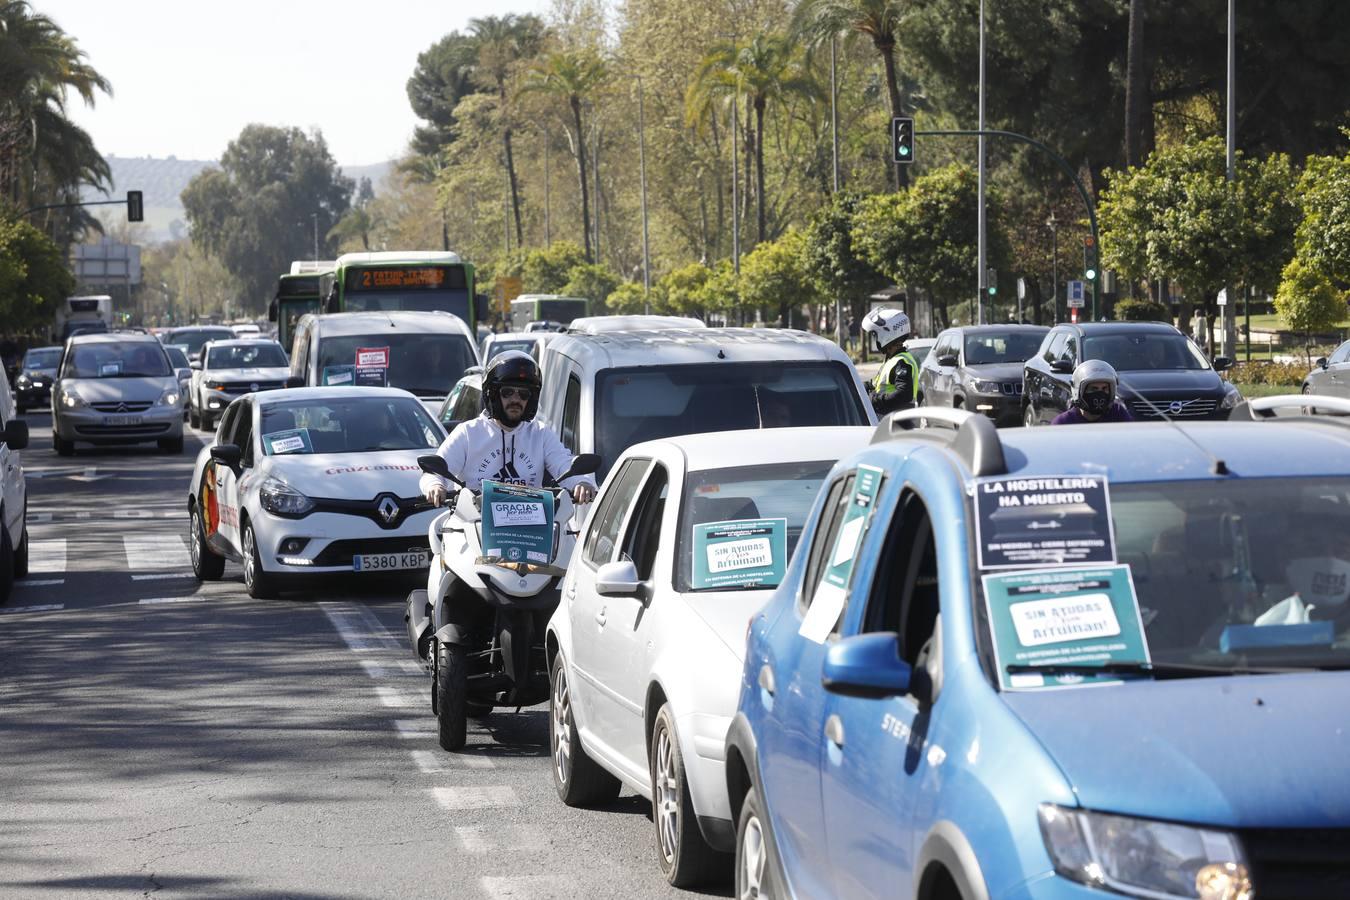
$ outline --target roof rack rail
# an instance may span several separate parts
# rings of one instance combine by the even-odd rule
[[[1350,399],[1313,394],[1285,394],[1246,400],[1234,408],[1229,416],[1229,420],[1245,420],[1260,421],[1274,418],[1278,410],[1294,409],[1303,415],[1317,415],[1319,410],[1325,410],[1333,413],[1350,414]]]
[[[930,438],[945,441],[966,462],[973,476],[980,477],[1006,474],[1007,466],[1000,437],[994,423],[983,414],[961,409],[934,407],[923,407],[897,411],[884,417],[878,425],[871,442],[874,444],[906,436]],[[951,426],[951,431],[939,431],[928,426],[933,423]]]

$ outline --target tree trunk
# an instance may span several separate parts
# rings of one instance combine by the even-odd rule
[[[757,243],[764,243],[766,236],[765,183],[764,164],[764,120],[766,100],[762,95],[755,98],[754,105],[756,124],[756,151],[755,155],[756,173],[757,232]]]
[[[1145,136],[1144,119],[1146,110],[1151,113],[1151,106],[1144,37],[1144,24],[1146,13],[1146,0],[1130,0],[1129,9],[1124,135],[1125,166],[1137,166],[1142,164],[1145,154]]]
[[[517,248],[523,248],[523,234],[520,199],[517,174],[514,165],[512,142],[512,133],[510,128],[506,128],[503,133],[505,161],[509,179]]]
[[[874,42],[883,59],[887,91],[892,118],[902,117],[903,113],[903,103],[898,84],[894,54],[895,50],[895,39],[891,37]],[[906,189],[909,185],[908,171],[905,165],[894,162],[894,183],[898,189]]]
[[[742,192],[741,199],[740,221],[743,223],[748,219],[751,187],[753,183],[753,174],[752,169],[757,136],[754,131],[752,122],[753,108],[748,104],[745,111],[746,117],[744,128],[745,137],[744,156],[744,174],[743,183],[746,189]]]
[[[589,191],[587,182],[585,141],[582,125],[580,97],[574,95],[568,99],[572,109],[577,139],[577,157],[582,206],[582,230],[584,241],[584,257],[588,263],[593,262],[590,229]]]

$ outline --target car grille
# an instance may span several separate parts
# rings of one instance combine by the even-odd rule
[[[257,382],[234,382],[224,383],[220,389],[224,393],[240,395],[256,391],[265,391],[281,389],[284,385],[284,381],[259,381]]]
[[[1129,400],[1129,408],[1136,418],[1145,419],[1158,419],[1164,415],[1171,419],[1214,418],[1217,409],[1218,401],[1213,398],[1149,398],[1149,402],[1136,398]]]
[[[1014,396],[1019,396],[1023,394],[1024,387],[1023,382],[1006,382],[1002,384],[1002,391],[1005,395]]]
[[[94,402],[89,405],[96,411],[107,413],[128,413],[143,412],[151,407],[152,401],[114,401],[112,402]]]
[[[334,541],[325,547],[314,559],[314,565],[320,567],[351,566],[353,556],[367,554],[400,553],[418,551],[429,554],[429,544],[426,537],[410,536],[395,538],[351,539]]]
[[[320,498],[312,498],[315,505],[312,512],[324,512],[336,514],[358,516],[369,520],[386,530],[396,529],[403,525],[409,516],[431,509],[422,497],[402,498],[389,494],[382,494],[373,499],[359,500]],[[381,510],[385,500],[391,500],[396,507],[391,518],[386,519]]]
[[[1239,833],[1251,869],[1254,892],[1261,900],[1299,900],[1350,896],[1350,829],[1250,829]]]
[[[107,426],[99,425],[78,425],[74,428],[77,434],[95,437],[149,437],[162,434],[168,431],[171,426],[167,422],[157,424]]]

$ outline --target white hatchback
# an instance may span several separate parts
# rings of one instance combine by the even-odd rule
[[[587,523],[546,636],[552,681],[550,727],[555,787],[565,804],[581,807],[612,800],[623,783],[652,801],[658,864],[672,885],[689,886],[712,878],[735,841],[725,779],[725,737],[737,706],[747,626],[779,582],[822,483],[837,460],[864,447],[874,432],[870,426],[757,430],[683,436],[635,445],[617,461]]]
[[[271,597],[305,575],[424,571],[429,562],[428,526],[436,511],[424,503],[417,485],[422,473],[416,459],[435,450],[445,434],[415,396],[400,389],[352,387],[287,389],[241,397],[227,407],[214,442],[199,453],[187,496],[190,519],[189,546],[195,574],[202,580],[220,579],[226,558],[242,562],[246,588],[252,597]]]

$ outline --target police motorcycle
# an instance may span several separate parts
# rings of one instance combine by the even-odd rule
[[[437,717],[439,743],[444,750],[460,750],[465,745],[467,717],[483,718],[497,707],[525,707],[548,700],[550,684],[544,641],[546,624],[560,601],[560,587],[586,513],[578,514],[569,492],[556,483],[599,470],[600,457],[595,454],[578,454],[567,472],[546,484],[542,491],[553,496],[551,548],[544,559],[527,560],[513,549],[502,555],[484,555],[483,493],[467,490],[438,454],[419,457],[420,468],[458,485],[445,499],[446,510],[428,525],[432,557],[426,589],[412,591],[406,601],[405,617],[412,652],[432,679],[432,707]]]

